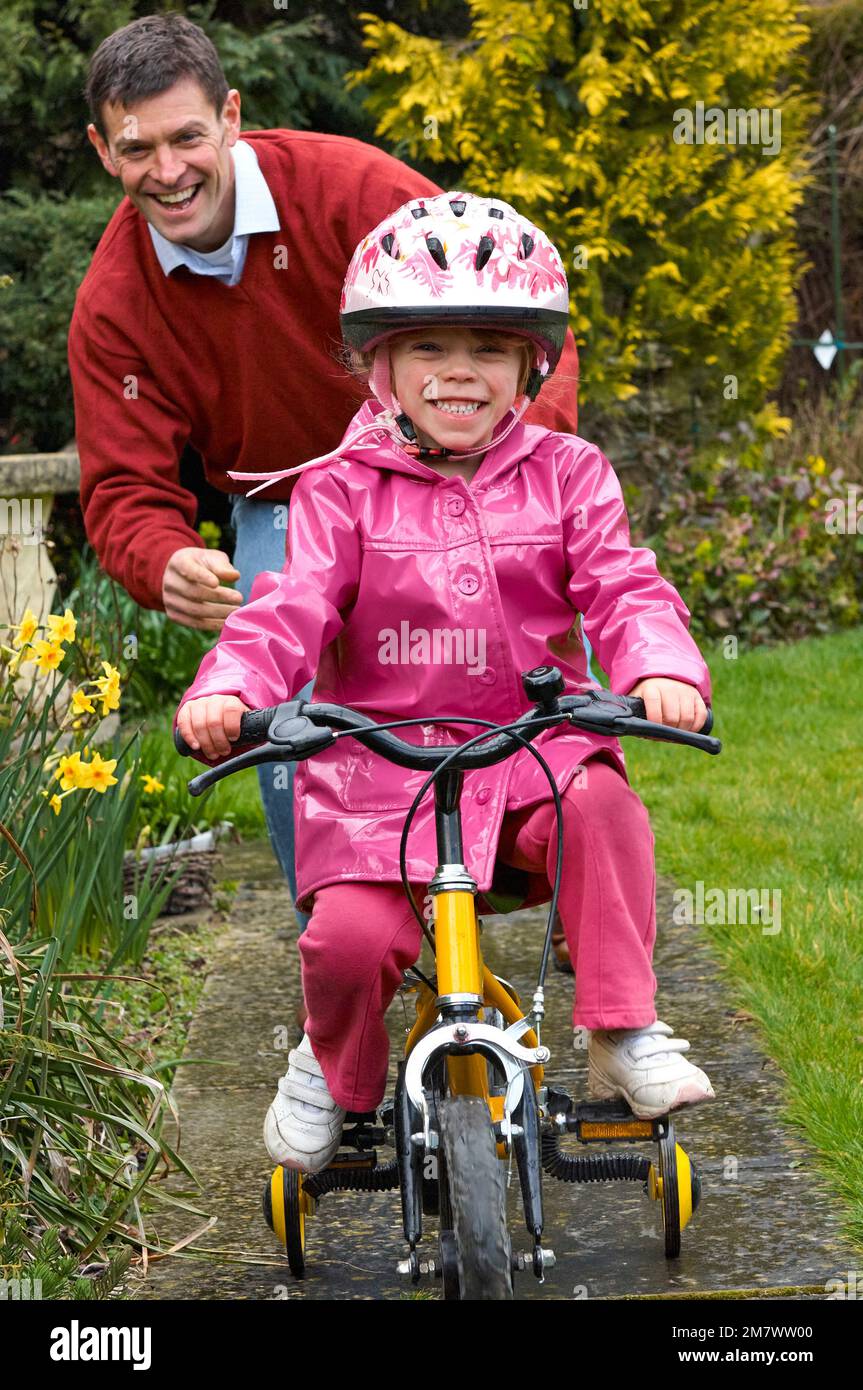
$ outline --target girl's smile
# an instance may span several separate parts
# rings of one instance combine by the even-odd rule
[[[415,426],[420,442],[430,447],[439,446],[463,450],[475,445],[478,453],[488,447],[495,427],[514,403],[519,388],[527,351],[524,340],[510,334],[450,326],[401,334],[392,340],[390,351],[394,393]]]

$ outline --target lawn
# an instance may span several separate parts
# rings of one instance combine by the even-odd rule
[[[863,1247],[863,952],[861,948],[863,869],[863,628],[846,633],[742,653],[737,659],[725,660],[721,650],[705,651],[714,679],[715,732],[724,743],[718,758],[680,748],[626,740],[631,778],[650,811],[657,844],[657,868],[685,888],[764,889],[781,892],[781,927],[764,931],[759,924],[693,926],[707,935],[727,972],[730,998],[755,1016],[765,1051],[775,1059],[787,1079],[788,1117],[802,1127],[819,1153],[822,1170],[845,1200],[848,1234]]]

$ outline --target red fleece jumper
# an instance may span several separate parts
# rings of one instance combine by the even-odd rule
[[[200,453],[208,481],[225,492],[241,492],[226,470],[263,471],[292,467],[336,447],[365,394],[334,357],[341,343],[338,315],[341,287],[356,244],[388,214],[412,198],[442,192],[436,185],[379,149],[350,138],[288,129],[242,133],[255,152],[279,214],[280,231],[251,234],[241,281],[234,287],[179,267],[166,277],[157,259],[145,218],[124,198],[107,226],[78,292],[68,339],[81,469],[81,496],[87,533],[103,567],[144,607],[162,608],[161,588],[165,566],[175,549],[203,543],[194,528],[198,499],[179,483],[180,456],[188,442]],[[525,419],[562,432],[576,433],[577,354],[571,332],[557,372]],[[289,498],[293,478],[268,488],[267,502]]]

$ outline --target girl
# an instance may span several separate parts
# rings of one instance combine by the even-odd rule
[[[559,254],[542,232],[502,201],[455,192],[410,202],[380,224],[356,249],[343,287],[340,324],[354,368],[367,370],[372,391],[334,453],[309,462],[290,499],[288,559],[282,573],[259,573],[247,604],[232,613],[178,709],[177,725],[203,761],[223,759],[239,734],[241,713],[292,698],[317,669],[314,700],[356,706],[378,721],[444,714],[508,722],[528,708],[519,673],[542,663],[560,667],[570,692],[589,688],[579,617],[615,692],[642,696],[648,718],[689,730],[703,726],[710,675],[688,631],[688,609],[658,572],[652,550],[632,548],[619,483],[601,450],[581,438],[522,424],[521,416],[559,360],[568,321],[568,288]],[[396,768],[346,737],[298,768],[296,783],[298,904],[313,915],[299,943],[308,1022],[265,1120],[265,1142],[274,1161],[313,1173],[337,1152],[345,1111],[373,1111],[384,1095],[388,1056],[384,1012],[421,946],[421,932],[399,885],[398,848],[405,814],[425,775]],[[589,1090],[596,1097],[622,1096],[641,1118],[713,1096],[707,1076],[681,1055],[690,1046],[656,1018],[651,960],[655,936],[653,838],[644,806],[629,786],[618,741],[561,726],[536,738],[563,797],[565,846],[560,913],[577,976],[573,1023],[588,1030]],[[557,828],[547,782],[531,754],[521,750],[501,765],[467,774],[462,801],[465,853],[483,905],[497,859],[531,874],[530,904],[549,899]],[[419,896],[436,864],[432,798],[426,797],[411,834],[408,869]],[[416,743],[462,742],[477,728],[428,724],[398,731]]]

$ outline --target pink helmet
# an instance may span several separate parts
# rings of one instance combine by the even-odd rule
[[[527,337],[536,344],[535,362],[526,387],[527,398],[535,399],[546,376],[551,376],[560,358],[569,321],[568,283],[559,253],[544,233],[502,200],[455,191],[411,200],[381,222],[355,249],[343,286],[339,312],[344,343],[360,351],[370,351],[394,333],[432,323],[501,329]],[[386,407],[392,400],[384,374],[379,368],[386,364],[388,379],[388,352],[371,376],[371,386]]]

